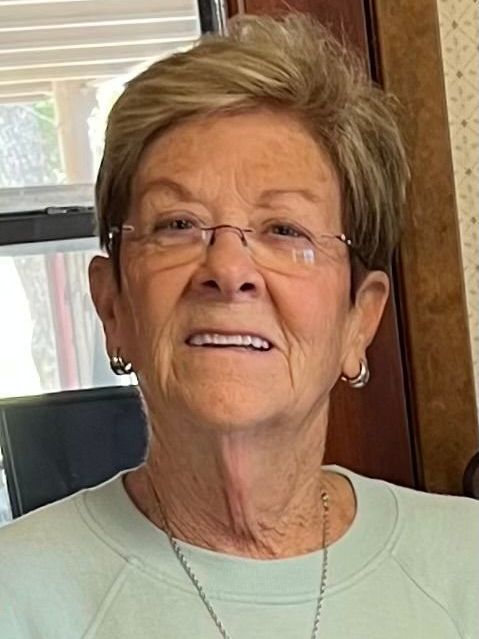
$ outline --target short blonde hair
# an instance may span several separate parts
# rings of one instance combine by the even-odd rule
[[[210,114],[233,113],[265,106],[289,112],[300,120],[329,156],[335,168],[341,185],[344,232],[350,237],[364,265],[369,269],[387,270],[393,250],[399,239],[408,173],[406,156],[394,114],[395,101],[370,81],[359,58],[314,19],[302,14],[290,14],[282,18],[243,16],[231,20],[228,35],[206,35],[192,48],[156,62],[129,83],[113,107],[108,120],[104,153],[96,184],[96,201],[101,243],[111,251],[119,275],[119,244],[110,246],[108,240],[111,228],[121,226],[128,212],[131,183],[141,156],[148,143],[170,127],[185,120]]]

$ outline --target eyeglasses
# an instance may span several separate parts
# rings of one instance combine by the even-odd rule
[[[129,243],[142,246],[147,251],[155,255],[165,269],[182,265],[205,258],[208,248],[214,245],[218,231],[234,233],[239,236],[242,244],[257,264],[263,267],[285,273],[293,271],[308,270],[344,260],[348,254],[348,248],[353,248],[353,242],[343,234],[335,234],[323,233],[313,237],[291,225],[282,223],[274,223],[262,231],[225,224],[209,227],[203,227],[190,220],[176,217],[172,220],[162,222],[142,232],[134,226],[128,224],[112,227],[109,236],[109,245],[110,251],[115,238],[121,238]]]

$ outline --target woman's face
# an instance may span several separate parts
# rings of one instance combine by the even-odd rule
[[[347,251],[340,251],[341,259],[326,261],[306,272],[293,266],[280,272],[256,264],[236,233],[220,230],[203,259],[167,268],[158,250],[124,236],[121,253],[122,291],[116,290],[109,260],[91,267],[93,294],[104,323],[110,354],[119,349],[124,359],[131,361],[151,411],[186,418],[219,430],[245,429],[271,423],[291,424],[326,407],[329,393],[342,371],[354,376],[359,368],[361,321],[356,307],[350,305],[350,268]],[[153,142],[143,155],[132,184],[132,197],[127,223],[137,228],[146,228],[153,217],[171,211],[191,214],[206,226],[229,224],[244,228],[264,226],[265,220],[292,221],[316,233],[342,233],[339,182],[325,154],[296,120],[286,114],[259,112],[203,119],[181,124]],[[221,347],[191,345],[191,337],[208,334],[248,335],[261,337],[274,346],[267,351],[235,346]],[[378,322],[385,296],[376,311]]]

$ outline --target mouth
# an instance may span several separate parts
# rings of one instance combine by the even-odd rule
[[[192,333],[186,340],[186,344],[192,347],[199,348],[232,349],[257,352],[268,352],[274,347],[273,343],[265,337],[255,333],[234,333],[201,331]]]

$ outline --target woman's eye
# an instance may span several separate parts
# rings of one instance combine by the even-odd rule
[[[306,237],[305,233],[292,226],[285,224],[276,224],[271,226],[271,230],[274,234],[284,236],[297,238],[300,237]]]
[[[179,231],[190,230],[196,227],[198,225],[190,219],[186,218],[172,218],[164,220],[160,220],[156,222],[153,229],[155,232],[162,231]]]
[[[176,220],[172,220],[167,224],[167,228],[174,230],[187,230],[193,228],[194,224],[190,221],[192,220],[182,219],[174,219]]]

